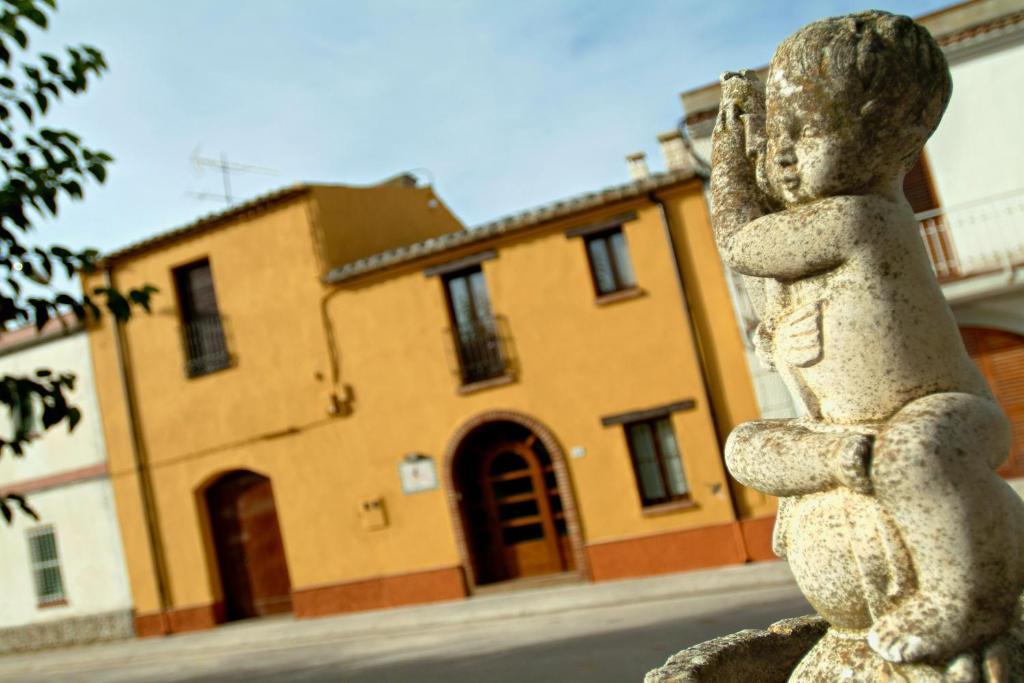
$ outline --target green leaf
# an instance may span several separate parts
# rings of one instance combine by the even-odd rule
[[[150,302],[150,295],[147,291],[136,289],[134,289],[129,292],[129,297],[131,301],[142,307],[147,313],[151,313]]]
[[[30,517],[35,521],[39,521],[40,517],[35,511],[27,502],[23,496],[19,494],[7,494],[6,498],[15,502],[23,513]]]
[[[69,407],[67,411],[68,431],[71,432],[77,427],[81,420],[81,411],[75,407]]]
[[[90,164],[87,168],[90,174],[92,174],[98,182],[103,183],[106,178],[106,168],[101,164],[98,163],[94,164]]]
[[[51,74],[59,76],[61,75],[60,64],[59,60],[51,54],[44,53],[40,55],[41,60],[45,63],[47,69]]]
[[[47,28],[47,18],[44,13],[32,7],[27,7],[21,11],[26,18],[37,26],[43,29]]]
[[[15,27],[12,31],[9,32],[10,34],[22,49],[26,49],[28,46],[28,37],[26,33],[19,28]]]
[[[49,303],[44,300],[38,299],[31,299],[29,302],[33,308],[35,324],[37,330],[41,330],[50,319]]]

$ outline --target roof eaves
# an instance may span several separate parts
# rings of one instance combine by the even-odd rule
[[[86,326],[71,313],[67,313],[56,318],[50,319],[39,331],[31,324],[0,333],[0,358],[54,340],[67,337],[84,331]]]
[[[383,269],[441,253],[459,247],[483,242],[502,235],[533,227],[545,222],[565,217],[577,212],[598,207],[620,200],[633,198],[696,177],[704,177],[701,172],[687,169],[652,175],[648,178],[591,192],[560,200],[518,213],[509,215],[464,231],[450,233],[409,245],[396,248],[339,266],[329,271],[323,280],[329,284],[339,284]]]
[[[302,183],[289,186],[263,194],[219,212],[210,213],[182,226],[157,234],[103,255],[101,265],[107,264],[130,255],[179,239],[197,234],[247,212],[260,209],[277,202],[286,200],[309,191],[315,185]]]

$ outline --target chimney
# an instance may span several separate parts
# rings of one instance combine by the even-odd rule
[[[627,166],[631,180],[637,181],[646,179],[650,177],[650,173],[646,159],[646,154],[643,152],[637,152],[626,156]]]
[[[679,130],[674,130],[657,135],[668,171],[690,170],[694,169],[694,159],[688,143]]]

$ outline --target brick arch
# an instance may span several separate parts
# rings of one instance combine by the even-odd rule
[[[464,441],[476,430],[486,425],[499,422],[511,422],[526,428],[540,440],[550,455],[553,469],[565,517],[566,526],[577,570],[584,577],[590,577],[589,566],[584,548],[583,536],[573,488],[564,451],[554,434],[546,425],[529,415],[514,410],[490,410],[477,415],[462,424],[450,438],[445,448],[442,477],[460,559],[470,590],[475,590],[476,580],[459,504],[454,474],[455,460]]]
[[[273,479],[268,472],[256,469],[246,466],[225,466],[214,471],[206,475],[193,489],[193,494],[202,497],[208,489],[219,482],[226,477],[237,473],[244,472],[250,473],[268,479]]]

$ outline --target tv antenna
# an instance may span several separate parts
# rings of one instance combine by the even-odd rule
[[[228,161],[227,154],[221,153],[219,158],[202,157],[198,146],[190,158],[197,173],[201,173],[206,168],[215,168],[221,171],[223,183],[223,194],[206,192],[189,192],[188,194],[196,198],[223,201],[229,206],[233,203],[233,198],[231,186],[231,172],[254,173],[269,175],[278,175],[278,170]]]

